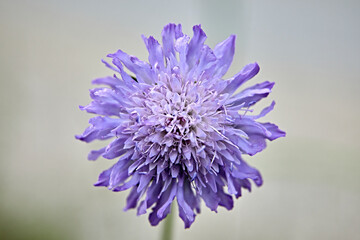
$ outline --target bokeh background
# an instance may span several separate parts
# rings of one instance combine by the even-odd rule
[[[148,59],[140,34],[153,35],[159,39],[162,27],[170,22],[182,23],[184,32],[192,36],[192,26],[201,23],[208,37],[207,44],[213,47],[231,34],[237,34],[235,59],[226,77],[233,75],[249,62],[258,61],[262,72],[248,84],[268,80],[277,82],[273,92],[257,109],[270,103],[272,99],[277,101],[276,109],[265,119],[276,123],[287,132],[287,137],[271,143],[265,151],[247,160],[261,171],[265,182],[263,186],[237,200],[233,211],[220,209],[218,215],[204,207],[190,230],[184,230],[182,222],[177,217],[174,239],[300,239],[360,239],[360,146],[359,141],[360,125],[360,1],[339,1],[280,1],[217,1],[213,0],[193,1],[122,1],[118,0],[100,1],[53,1],[49,0],[27,1],[0,0],[0,7],[0,150],[0,239],[158,239],[162,226],[151,227],[146,216],[136,217],[136,211],[122,212],[127,193],[113,193],[104,188],[91,187],[100,172],[113,163],[103,159],[93,162],[86,161],[88,151],[101,145],[93,144],[87,145],[74,139],[74,135],[83,132],[90,115],[80,111],[77,105],[86,105],[90,100],[87,89],[91,88],[90,80],[112,74],[99,60],[108,54],[121,49],[142,59]]]

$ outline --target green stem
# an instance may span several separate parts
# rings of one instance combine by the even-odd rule
[[[165,219],[164,225],[163,227],[162,238],[160,239],[165,240],[170,240],[172,239],[173,221],[173,211],[171,211]],[[172,210],[173,210],[172,206],[171,209]]]

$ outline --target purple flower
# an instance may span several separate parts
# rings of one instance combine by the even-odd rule
[[[171,205],[176,196],[180,217],[188,228],[194,222],[196,214],[200,212],[201,198],[209,209],[216,212],[219,205],[229,210],[233,208],[233,195],[237,198],[241,196],[243,188],[251,190],[251,179],[258,187],[263,183],[259,171],[247,164],[242,157],[243,153],[252,156],[266,147],[266,138],[271,141],[286,134],[272,123],[261,123],[256,121],[274,108],[274,101],[257,115],[251,115],[253,105],[270,93],[274,83],[266,81],[235,93],[240,86],[258,73],[259,67],[257,63],[248,64],[239,73],[227,80],[222,79],[233,59],[235,44],[234,34],[213,49],[204,44],[207,37],[199,25],[193,27],[194,34],[192,38],[182,33],[181,25],[169,24],[162,30],[162,45],[151,36],[143,39],[149,52],[149,64],[120,50],[107,56],[112,59],[112,64],[103,61],[107,67],[116,72],[113,76],[95,79],[93,84],[102,84],[110,86],[90,90],[90,95],[93,100],[90,104],[79,109],[100,115],[90,119],[90,125],[82,135],[76,135],[77,139],[87,142],[98,140],[113,139],[106,147],[89,152],[88,160],[95,160],[101,156],[107,159],[118,159],[114,165],[101,173],[95,186],[105,186],[115,192],[131,189],[124,210],[137,208],[137,215],[145,214],[150,207],[149,221],[152,225],[156,225],[169,214]],[[128,74],[124,67],[133,73],[135,77]]]

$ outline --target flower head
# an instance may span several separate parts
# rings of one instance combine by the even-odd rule
[[[265,139],[272,140],[286,135],[275,124],[256,122],[274,108],[274,101],[258,115],[251,115],[253,105],[270,93],[274,83],[266,81],[235,93],[238,87],[256,75],[260,69],[257,63],[248,64],[239,73],[227,80],[222,79],[233,59],[235,44],[234,34],[213,49],[204,44],[206,36],[200,26],[193,26],[194,34],[192,38],[182,33],[181,25],[169,24],[162,30],[162,45],[151,36],[143,39],[149,52],[149,63],[142,61],[119,50],[115,53],[107,55],[112,59],[112,64],[103,61],[107,67],[116,72],[113,76],[95,79],[93,84],[102,84],[110,86],[90,90],[92,102],[80,110],[100,115],[90,119],[90,125],[82,135],[76,135],[77,139],[87,142],[98,140],[113,139],[106,147],[89,152],[88,160],[95,160],[101,156],[107,159],[118,159],[114,165],[101,173],[95,186],[104,186],[115,192],[131,189],[124,209],[137,208],[137,215],[145,214],[150,207],[149,221],[152,225],[156,225],[169,214],[171,205],[176,197],[180,216],[187,229],[194,222],[196,214],[200,212],[201,198],[212,211],[217,211],[218,206],[222,206],[229,210],[233,208],[233,195],[237,198],[241,196],[243,188],[251,190],[251,179],[258,187],[263,183],[259,171],[247,164],[243,158],[243,154],[252,155],[263,150],[266,146]],[[135,76],[131,76],[123,70],[125,66]]]

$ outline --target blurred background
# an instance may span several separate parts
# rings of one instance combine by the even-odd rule
[[[287,132],[287,137],[270,143],[265,151],[252,157],[244,157],[250,164],[260,170],[264,179],[264,185],[238,199],[232,212],[220,209],[218,215],[204,207],[190,230],[184,230],[182,221],[177,217],[174,239],[277,239],[360,239],[360,146],[359,142],[360,124],[360,1],[309,1],[217,1],[213,0],[193,1],[118,1],[68,1],[22,1],[0,0],[0,130],[0,239],[158,239],[162,226],[151,228],[146,216],[136,217],[136,211],[122,212],[128,192],[116,193],[92,186],[101,171],[109,167],[113,163],[103,159],[93,162],[87,162],[87,152],[103,144],[85,144],[75,140],[74,135],[83,132],[91,115],[79,110],[77,105],[86,105],[90,100],[88,93],[92,79],[112,74],[99,60],[119,48],[146,61],[147,52],[140,35],[152,35],[159,39],[163,26],[170,22],[182,23],[184,32],[192,36],[192,26],[201,23],[208,37],[206,43],[212,47],[232,34],[237,34],[236,52],[232,66],[226,76],[230,77],[248,63],[257,61],[262,70],[248,85],[267,80],[276,82],[273,93],[255,109],[259,110],[273,100],[277,102],[275,110],[264,119],[276,123]]]

